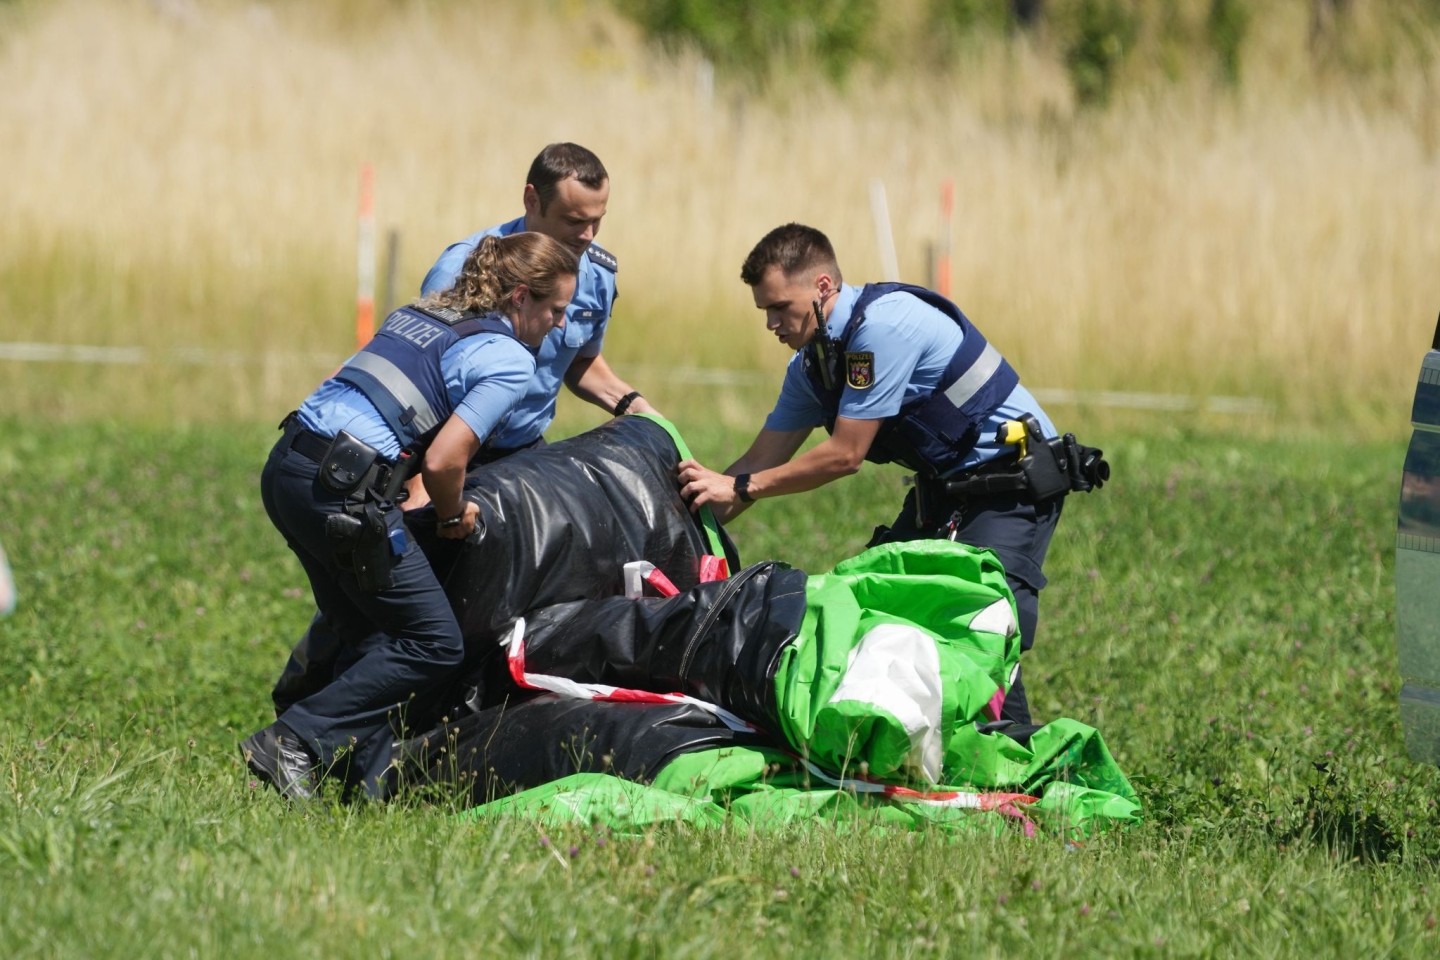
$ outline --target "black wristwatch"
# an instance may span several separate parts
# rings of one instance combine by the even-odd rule
[[[749,493],[748,488],[751,474],[747,473],[743,473],[736,476],[734,480],[734,491],[739,499],[743,502],[748,503],[753,502],[753,498]]]
[[[620,399],[613,409],[613,415],[617,417],[623,416],[634,401],[643,397],[639,391],[632,391]]]

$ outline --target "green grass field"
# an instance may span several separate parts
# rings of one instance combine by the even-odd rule
[[[0,347],[106,348],[140,360],[104,364],[0,358],[0,537],[18,576],[19,608],[0,625],[0,955],[7,957],[480,957],[1435,956],[1440,945],[1440,771],[1408,762],[1398,725],[1393,570],[1395,511],[1413,369],[1431,332],[1440,241],[1440,39],[1396,5],[1355,4],[1354,41],[1403,34],[1405,55],[1327,72],[1306,43],[1310,0],[1258,4],[1243,89],[1139,76],[1104,114],[1075,109],[1054,44],[991,40],[941,73],[904,70],[834,89],[801,81],[759,93],[708,84],[694,54],[660,55],[605,3],[324,0],[290,4],[0,1],[0,130],[0,168],[17,188],[0,195]],[[586,143],[605,158],[615,186],[601,241],[623,260],[620,301],[604,354],[680,426],[699,458],[722,468],[742,450],[785,361],[735,275],[746,250],[779,221],[812,221],[837,239],[850,282],[880,278],[869,189],[885,185],[903,278],[926,279],[926,245],[953,234],[953,295],[1036,388],[1079,393],[1082,406],[1044,402],[1059,426],[1108,451],[1116,479],[1100,493],[1071,500],[1050,556],[1038,645],[1025,661],[1032,708],[1097,726],[1145,804],[1142,826],[1070,846],[1060,838],[800,829],[659,830],[637,837],[456,820],[459,802],[290,808],[248,776],[235,745],[268,718],[270,686],[314,608],[304,578],[259,507],[258,474],[278,419],[344,358],[353,344],[357,172],[374,164],[378,229],[399,239],[395,300],[406,300],[445,243],[519,213],[521,177],[533,152],[557,138]],[[751,510],[731,530],[747,560],[778,558],[815,573],[858,551],[903,495],[899,471],[868,467],[857,478]],[[1197,411],[1162,415],[1097,403],[1110,390],[1194,397]],[[1204,408],[1217,395],[1258,400],[1265,412],[1244,416]],[[931,0],[888,3],[890,27],[912,25]],[[596,422],[567,397],[552,437]],[[1199,26],[1211,0],[1165,3]],[[957,204],[944,222],[936,201],[949,181]]]
[[[1039,641],[1026,666],[1033,707],[1040,716],[1070,716],[1098,727],[1143,798],[1145,824],[1074,847],[1056,838],[840,831],[824,825],[778,831],[661,829],[637,838],[578,832],[546,837],[525,821],[462,826],[448,803],[291,807],[252,782],[235,744],[266,719],[269,686],[313,608],[301,573],[259,507],[257,472],[274,434],[262,426],[199,427],[174,432],[82,423],[37,427],[10,419],[0,441],[0,537],[16,570],[21,603],[0,631],[0,936],[6,957],[680,956],[1432,956],[1439,945],[1440,772],[1407,762],[1398,725],[1392,569],[1401,444],[1312,438],[1264,442],[1141,428],[1081,437],[1106,448],[1116,477],[1102,492],[1071,499],[1050,557]],[[753,509],[731,531],[748,561],[776,556],[816,573],[860,548],[872,524],[889,520],[901,492],[898,471],[867,467],[856,479]],[[700,458],[725,462],[749,436],[699,428],[686,435]]]

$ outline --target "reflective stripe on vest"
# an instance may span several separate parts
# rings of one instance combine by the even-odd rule
[[[411,416],[408,424],[419,436],[426,433],[440,422],[440,417],[430,405],[417,385],[394,363],[379,354],[362,351],[348,361],[347,368],[366,372],[400,404]]]
[[[972,399],[1001,368],[1005,361],[1003,357],[995,347],[987,341],[980,356],[961,377],[943,391],[947,399],[958,408],[963,407]]]
[[[453,412],[440,363],[445,352],[460,340],[478,333],[498,333],[520,342],[508,325],[495,314],[480,316],[442,308],[424,309],[409,305],[393,312],[370,341],[338,370],[334,377],[359,389],[376,408],[404,448],[427,439]]]

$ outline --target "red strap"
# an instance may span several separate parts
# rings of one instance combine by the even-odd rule
[[[700,559],[698,581],[703,582],[709,582],[727,579],[729,575],[728,570],[728,564],[726,558],[710,555],[703,555]]]
[[[680,592],[663,572],[656,568],[643,577],[644,581],[654,588],[662,596],[667,597],[676,596]]]

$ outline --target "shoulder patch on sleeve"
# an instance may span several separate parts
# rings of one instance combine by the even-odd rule
[[[596,244],[592,243],[587,250],[587,256],[596,264],[614,273],[618,273],[618,261],[614,255]]]
[[[846,352],[847,385],[858,390],[864,390],[873,386],[875,381],[874,364],[874,352]]]

